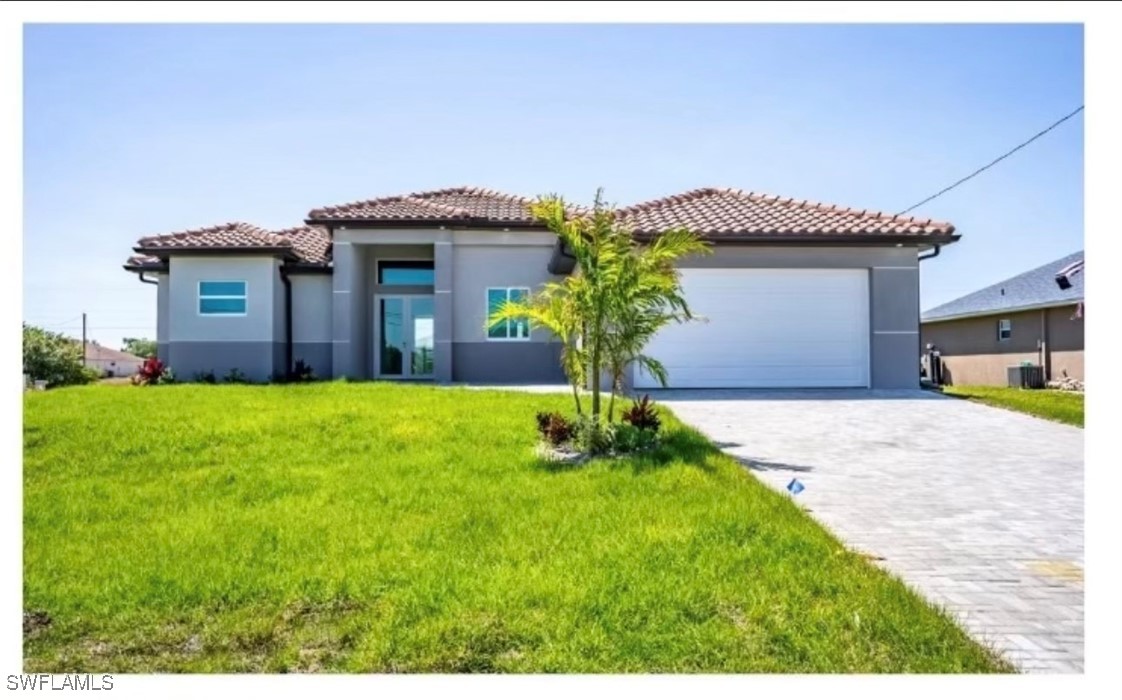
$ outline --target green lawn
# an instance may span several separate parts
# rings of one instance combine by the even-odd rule
[[[326,383],[282,386],[87,387],[26,393],[24,433],[24,610],[47,613],[51,622],[24,635],[26,671],[203,672],[334,670],[358,672],[556,671],[561,672],[967,672],[1008,670],[945,617],[859,555],[846,550],[785,496],[772,492],[694,432],[670,419],[667,445],[645,458],[594,462],[581,468],[553,469],[533,457],[535,410],[570,410],[567,397],[381,384]]]
[[[1083,427],[1084,423],[1084,397],[1082,393],[1040,389],[1036,390],[1004,387],[984,386],[944,386],[944,393],[969,399],[988,405],[1012,410],[1060,422]]]

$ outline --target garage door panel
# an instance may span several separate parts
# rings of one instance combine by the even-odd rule
[[[670,326],[659,333],[644,351],[667,367],[671,386],[704,388],[737,387],[851,387],[868,385],[868,270],[754,269],[683,269],[681,285],[692,310],[706,321]],[[640,388],[659,386],[653,378],[637,370],[634,384]]]

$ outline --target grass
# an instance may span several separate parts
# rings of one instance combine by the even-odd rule
[[[78,387],[24,395],[24,608],[36,617],[23,639],[26,671],[201,672],[981,672],[1010,670],[905,586],[835,540],[786,497],[769,490],[699,435],[669,418],[666,444],[644,458],[594,461],[580,468],[552,468],[533,457],[535,410],[570,410],[567,397],[417,386],[336,383],[278,386]]]
[[[1041,389],[1037,390],[1005,387],[983,386],[943,386],[944,393],[965,398],[988,405],[1012,410],[1042,418],[1082,427],[1084,426],[1084,397],[1083,393]]]

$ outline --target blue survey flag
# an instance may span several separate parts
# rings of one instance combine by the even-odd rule
[[[793,478],[787,486],[787,490],[793,495],[797,495],[803,491],[805,487],[797,478]]]

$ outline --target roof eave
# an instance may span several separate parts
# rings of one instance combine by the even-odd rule
[[[931,318],[921,316],[920,323],[935,323],[990,316],[1018,313],[1029,311],[1071,306],[1084,302],[1084,296],[1076,298],[1010,307],[995,308]]]
[[[227,246],[219,247],[213,246],[153,247],[137,246],[132,249],[137,253],[155,256],[163,258],[172,255],[271,255],[288,257],[296,261],[296,256],[290,247],[286,246]]]
[[[168,272],[169,268],[166,264],[148,264],[134,265],[126,264],[122,266],[126,271],[138,273],[147,272],[156,272],[163,273]]]

